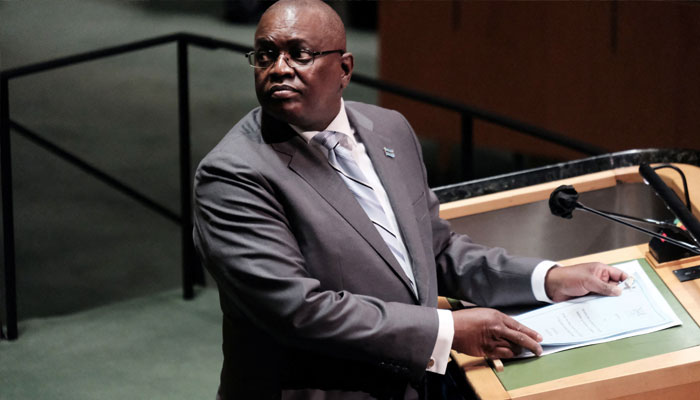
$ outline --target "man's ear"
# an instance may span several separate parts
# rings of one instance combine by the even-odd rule
[[[351,52],[347,52],[341,55],[341,68],[342,72],[341,79],[341,88],[344,89],[348,86],[352,73],[354,66],[354,57]]]

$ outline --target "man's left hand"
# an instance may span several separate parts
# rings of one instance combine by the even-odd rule
[[[573,265],[566,267],[555,267],[549,270],[546,276],[545,283],[545,290],[550,299],[556,302],[564,301],[572,298],[586,295],[590,293],[595,293],[610,296],[616,296],[621,294],[621,290],[618,286],[619,282],[623,281],[627,278],[627,274],[617,268],[597,262]]]

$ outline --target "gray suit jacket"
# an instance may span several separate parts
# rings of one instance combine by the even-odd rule
[[[365,104],[345,102],[349,121],[361,138],[392,203],[413,266],[419,297],[415,297],[405,274],[359,204],[320,151],[303,140],[287,124],[277,121],[257,108],[240,121],[202,161],[196,173],[194,241],[204,264],[218,284],[224,319],[224,360],[220,392],[224,398],[276,398],[285,389],[313,388],[362,391],[379,397],[402,390],[408,381],[420,382],[437,337],[438,321],[435,309],[438,294],[463,299],[488,307],[536,302],[531,291],[530,274],[540,260],[508,256],[503,250],[476,245],[467,236],[451,233],[448,223],[438,217],[438,201],[428,187],[419,144],[408,122],[397,112]],[[394,149],[395,157],[386,157],[384,147]]]

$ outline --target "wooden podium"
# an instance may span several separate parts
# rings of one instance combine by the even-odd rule
[[[698,398],[700,394],[700,345],[676,351],[531,385],[510,390],[506,390],[496,374],[484,359],[467,356],[463,354],[453,354],[455,360],[465,372],[467,380],[481,399],[649,399],[675,399]],[[441,208],[441,217],[450,219],[546,200],[553,189],[564,184],[571,184],[581,193],[611,187],[620,183],[637,183],[642,181],[637,167],[626,167],[527,187],[443,204]],[[645,257],[695,322],[700,324],[700,280],[680,282],[672,272],[676,269],[700,264],[700,256],[662,264],[658,264],[649,254],[647,243],[565,260],[559,263],[566,265],[589,261],[612,263]],[[700,168],[684,164],[674,164],[685,173],[689,186],[694,215],[698,216]],[[682,182],[676,171],[658,170],[659,176],[682,198]]]

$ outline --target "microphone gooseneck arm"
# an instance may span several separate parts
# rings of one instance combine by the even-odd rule
[[[683,248],[696,254],[700,254],[700,249],[696,246],[668,237],[627,222],[620,218],[617,218],[595,209],[586,206],[576,201],[576,207],[589,212],[619,223],[657,238],[661,240],[664,240],[675,245]]]
[[[648,218],[639,218],[635,217],[604,210],[599,210],[604,213],[624,220],[637,222],[649,224],[657,227],[672,230],[679,233],[685,233],[686,231],[675,225],[671,223],[656,220]]]
[[[625,219],[649,223],[656,223],[661,226],[672,226],[676,232],[681,230],[673,225],[651,220],[641,220],[637,218],[619,215],[598,210],[585,206],[578,201],[579,195],[575,188],[570,185],[561,185],[554,190],[550,195],[549,204],[550,210],[553,215],[568,219],[572,218],[573,210],[578,208],[583,210],[629,227],[653,237],[663,240],[696,254],[700,254],[700,247],[691,243],[687,243],[671,237],[664,236],[660,234],[625,221]]]

